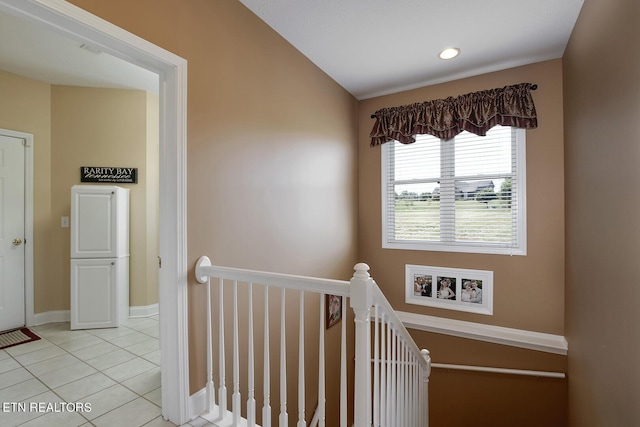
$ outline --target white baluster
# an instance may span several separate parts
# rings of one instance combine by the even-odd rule
[[[380,406],[380,414],[379,418],[381,425],[387,425],[386,422],[386,374],[387,365],[386,354],[386,330],[387,328],[384,315],[381,316],[380,341],[380,355],[381,359],[380,364],[380,394],[379,398]]]
[[[393,380],[392,372],[393,366],[392,352],[393,350],[393,340],[392,333],[391,324],[390,321],[387,325],[387,369],[386,382],[387,386],[386,399],[386,426],[390,426],[392,417],[393,393],[392,394]]]
[[[347,373],[347,360],[346,337],[346,324],[347,306],[345,297],[342,298],[341,329],[341,365],[340,398],[340,427],[347,427]]]
[[[280,346],[280,404],[279,427],[288,427],[287,398],[287,390],[286,359],[286,334],[285,313],[286,309],[285,288],[281,288],[281,315]]]
[[[413,354],[409,352],[408,355],[408,397],[407,401],[408,413],[408,424],[413,427],[415,424],[414,416],[415,412],[414,399],[415,399],[414,386],[414,369]]]
[[[395,330],[391,342],[392,344],[392,356],[391,363],[392,361],[391,380],[391,411],[390,416],[391,420],[395,420],[397,422],[397,362],[397,337],[395,334]]]
[[[326,418],[325,404],[326,400],[325,379],[325,334],[326,328],[325,305],[326,295],[321,293],[320,298],[320,316],[319,347],[319,357],[318,380],[318,426],[323,427],[325,426]]]
[[[413,412],[413,425],[418,426],[420,425],[420,380],[419,382],[420,374],[420,366],[419,362],[414,353],[413,358]]]
[[[412,393],[413,389],[413,377],[412,372],[413,364],[411,360],[411,354],[407,346],[407,388],[406,395],[407,399],[406,403],[407,413],[407,425],[413,425],[413,416],[412,418],[413,411],[413,407],[412,403],[413,395]]]
[[[240,387],[239,372],[239,341],[238,314],[237,281],[234,281],[233,286],[233,300],[234,312],[233,335],[234,333],[233,342],[233,384],[232,409],[233,425],[239,425],[241,414],[241,406],[240,399],[241,399],[239,387]]]
[[[413,425],[412,416],[412,400],[413,396],[411,392],[413,383],[412,380],[412,369],[411,354],[408,346],[406,349],[407,368],[406,379],[406,403],[405,403],[407,414],[407,425]]]
[[[224,285],[224,280],[220,277],[219,300],[219,363],[220,383],[218,392],[219,410],[219,419],[226,417],[227,407],[227,397],[225,371],[225,362],[224,325],[224,293],[223,289]]]
[[[421,370],[420,361],[416,355],[415,366],[415,395],[416,417],[416,426],[422,426],[421,415],[423,405],[420,399],[420,376]]]
[[[269,320],[268,286],[265,285],[264,304],[264,343],[263,366],[263,395],[262,422],[262,427],[271,427],[270,387],[270,369]]]
[[[396,350],[397,354],[396,363],[397,368],[396,375],[396,415],[396,419],[404,425],[403,414],[403,397],[402,390],[403,382],[402,349],[402,345],[401,338],[397,335],[397,343]]]
[[[407,347],[403,339],[402,344],[402,400],[402,422],[406,425],[410,424],[407,419],[407,404],[408,400],[407,389],[409,382],[407,380],[407,376],[409,372],[407,360]]]
[[[396,363],[397,367],[396,378],[396,400],[397,404],[396,411],[396,415],[397,419],[402,420],[403,415],[402,386],[403,383],[402,378],[403,371],[402,370],[402,346],[401,337],[397,334],[397,343],[396,350],[397,354]]]
[[[305,314],[304,305],[304,291],[300,291],[300,305],[299,309],[300,313],[299,328],[299,358],[298,365],[299,369],[298,376],[298,418],[297,427],[306,427],[305,410],[305,367],[304,362],[305,358],[304,343],[304,324],[305,326],[304,318]]]
[[[397,416],[398,414],[399,425],[403,426],[406,425],[404,421],[404,412],[405,414],[404,406],[404,346],[402,340],[398,337],[398,409]]]
[[[379,426],[380,422],[380,413],[379,409],[380,401],[380,361],[379,359],[380,337],[379,306],[376,304],[374,307],[374,326],[373,369],[374,378],[373,381],[373,422],[374,426]]]
[[[419,418],[418,414],[420,409],[419,410],[417,395],[418,391],[417,386],[417,378],[416,380],[417,367],[416,358],[414,353],[410,351],[409,353],[410,363],[410,387],[409,392],[410,399],[408,403],[409,405],[409,412],[411,425],[415,426],[419,426]]]
[[[211,303],[211,280],[209,276],[207,279],[207,353],[207,382],[206,386],[207,404],[207,413],[211,413],[215,404],[215,397],[213,377],[212,357],[212,334]]]
[[[256,411],[254,369],[254,341],[253,318],[253,284],[249,282],[248,289],[249,295],[248,308],[249,312],[248,327],[248,389],[247,412],[247,423],[248,427],[254,427],[256,422]]]
[[[410,426],[409,407],[410,397],[409,392],[410,388],[409,376],[410,371],[409,368],[409,357],[408,348],[405,341],[403,342],[404,362],[404,375],[403,398],[404,401],[405,423]]]

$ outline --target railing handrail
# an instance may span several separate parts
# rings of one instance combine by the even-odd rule
[[[266,284],[277,287],[349,297],[350,295],[349,281],[319,278],[306,276],[278,273],[255,270],[209,265],[204,264],[196,266],[196,276],[200,283],[204,283],[207,277],[229,280],[236,280],[242,282],[258,284]]]
[[[312,277],[308,276],[278,273],[247,269],[201,264],[199,263],[196,268],[196,276],[201,283],[205,282],[207,277],[258,284],[266,284],[272,286],[347,297],[351,297],[350,281]],[[421,354],[421,350],[417,345],[376,282],[373,279],[372,294],[373,305],[377,304],[382,310],[384,314],[407,344],[412,352],[417,356]],[[418,361],[424,369],[429,369],[429,364],[422,356]]]

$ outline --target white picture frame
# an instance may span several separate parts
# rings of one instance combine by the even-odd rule
[[[429,266],[412,265],[406,264],[405,269],[405,303],[454,310],[493,316],[493,272],[489,271]]]

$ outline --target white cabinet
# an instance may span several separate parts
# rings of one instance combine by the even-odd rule
[[[78,185],[71,188],[71,329],[83,329],[117,327],[128,318],[129,310],[129,190],[121,187],[113,186]]]
[[[129,304],[129,257],[125,257],[106,259],[71,259],[71,330],[116,327],[123,323],[128,318]]]

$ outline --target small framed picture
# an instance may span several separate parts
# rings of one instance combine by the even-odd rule
[[[326,315],[326,329],[328,329],[336,324],[341,321],[342,313],[342,296],[330,295],[325,295],[326,299],[325,307]]]
[[[450,268],[430,266],[406,265],[405,269],[406,303],[489,315],[493,315],[493,272],[491,271]]]

